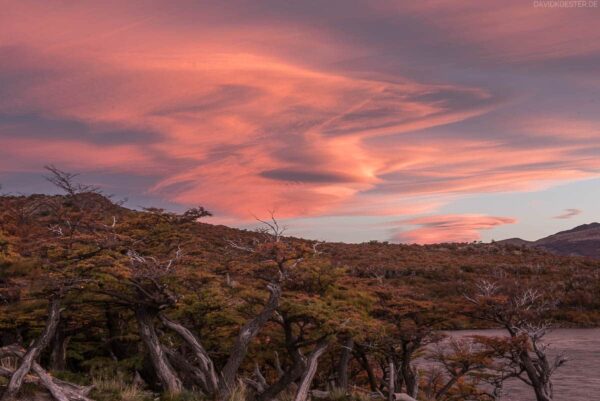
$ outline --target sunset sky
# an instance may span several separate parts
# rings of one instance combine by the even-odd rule
[[[255,216],[265,217],[271,209],[289,228],[288,233],[315,239],[358,242],[372,239],[420,243],[501,239],[516,236],[532,240],[600,218],[600,7],[539,7],[532,1],[259,1],[0,1],[0,182],[5,193],[50,192],[42,176],[45,163],[81,174],[81,179],[119,197],[129,197],[129,207],[158,206],[177,211],[201,204],[216,215],[207,222],[252,228]]]

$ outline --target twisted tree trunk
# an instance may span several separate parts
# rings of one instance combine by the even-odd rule
[[[267,388],[257,396],[257,401],[271,401],[279,394],[286,389],[293,383],[301,377],[306,368],[306,362],[299,352],[293,352],[292,357],[293,361],[291,366],[281,375],[275,383]]]
[[[442,399],[454,385],[455,384],[462,378],[467,371],[467,370],[463,368],[457,374],[453,375],[443,387],[435,393],[435,399],[437,400]]]
[[[251,341],[271,318],[279,304],[281,296],[281,287],[276,284],[269,284],[267,288],[270,292],[270,297],[260,313],[256,317],[245,324],[240,330],[227,361],[221,372],[221,376],[219,384],[219,394],[221,399],[226,399],[233,388],[239,368],[247,352],[248,347]]]
[[[404,382],[406,386],[406,393],[413,397],[415,397],[418,391],[418,373],[416,369],[412,365],[413,348],[403,343],[402,348],[403,348],[402,359],[400,369],[402,376]]]
[[[302,375],[298,389],[294,398],[294,401],[306,401],[308,398],[311,385],[318,366],[318,361],[329,345],[329,341],[326,339],[322,339],[315,347],[315,348],[308,357],[306,365],[307,365],[306,369]]]
[[[159,317],[165,326],[174,331],[190,346],[199,363],[204,379],[203,388],[209,394],[215,394],[218,389],[218,377],[212,360],[196,336],[188,329],[182,325],[169,319],[165,316],[161,314]]]
[[[292,360],[292,364],[284,372],[280,372],[278,380],[257,396],[257,401],[270,401],[301,377],[306,367],[306,359],[302,354],[297,345],[298,339],[294,334],[292,326],[290,322],[286,318],[282,316],[281,321],[285,336],[285,346]],[[278,356],[276,353],[276,365],[279,366],[278,372],[281,369]]]
[[[350,361],[352,357],[352,353],[354,346],[354,342],[352,337],[348,337],[342,346],[342,350],[338,366],[337,373],[337,387],[345,392],[348,390],[349,373],[348,373]]]
[[[66,332],[64,325],[64,321],[61,321],[53,338],[50,345],[51,349],[50,360],[50,369],[53,371],[64,371],[66,368],[66,361],[67,347],[70,340],[70,336]]]
[[[250,343],[273,315],[278,306],[281,295],[280,285],[270,284],[268,288],[270,292],[270,297],[260,313],[256,317],[245,324],[240,330],[227,361],[219,375],[212,360],[196,335],[180,323],[174,321],[162,314],[158,315],[164,325],[178,334],[192,350],[199,363],[201,375],[194,375],[200,379],[200,385],[206,393],[214,397],[218,395],[219,399],[226,399],[235,385],[236,377],[240,366],[246,354]],[[151,358],[154,362],[156,356]],[[177,364],[181,366],[182,362]]]
[[[169,361],[173,367],[179,374],[183,384],[187,388],[200,387],[205,394],[209,394],[206,390],[206,378],[202,370],[190,362],[188,360],[185,356],[175,350],[168,348],[170,347],[163,346],[163,351],[167,356]]]
[[[108,343],[107,341],[108,350],[114,360],[120,360],[126,358],[128,354],[128,348],[127,344],[123,342],[122,338],[126,337],[127,330],[126,325],[127,319],[124,319],[120,312],[108,305],[105,308],[105,314],[106,326],[108,333]]]
[[[361,344],[357,342],[356,347],[356,353],[357,359],[367,374],[368,379],[369,383],[370,389],[374,392],[378,390],[377,381],[375,374],[371,365],[369,362],[366,352]]]
[[[553,393],[552,384],[550,380],[550,376],[544,372],[544,367],[538,364],[539,368],[537,370],[527,350],[522,350],[519,356],[522,365],[534,390],[537,401],[553,401]]]
[[[32,366],[43,350],[47,347],[55,333],[60,320],[61,306],[61,299],[56,296],[51,298],[49,308],[49,315],[44,329],[40,336],[34,342],[24,354],[18,367],[11,376],[9,383],[2,397],[1,401],[9,401],[14,400],[22,385],[25,377],[30,371]]]
[[[171,394],[179,394],[182,390],[182,385],[181,381],[170,364],[158,337],[156,333],[153,320],[157,313],[143,306],[139,306],[135,308],[135,313],[139,328],[140,337],[147,349],[155,371],[164,389]]]
[[[395,387],[395,365],[392,359],[390,359],[388,367],[388,401],[394,401]]]

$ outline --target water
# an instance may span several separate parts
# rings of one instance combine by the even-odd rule
[[[549,355],[555,355],[558,351],[564,354],[570,359],[567,363],[557,370],[553,377],[555,401],[600,401],[600,329],[556,329],[545,336],[545,341],[550,344]],[[532,389],[515,378],[505,384],[505,392],[502,401],[535,401]],[[459,331],[447,333],[453,336],[486,335],[495,336],[505,335],[505,332],[498,330],[473,330],[471,331]]]

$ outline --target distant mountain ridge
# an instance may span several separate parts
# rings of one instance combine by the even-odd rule
[[[544,249],[557,254],[569,256],[585,256],[600,259],[600,223],[595,222],[587,224],[581,225],[569,230],[559,232],[535,241],[529,241],[518,238],[512,238],[500,241],[497,243]]]

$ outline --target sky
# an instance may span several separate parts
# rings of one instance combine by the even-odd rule
[[[207,222],[250,228],[273,212],[291,234],[321,240],[356,242],[372,240],[412,243],[491,240],[518,237],[532,240],[600,218],[600,35],[598,2],[486,1],[357,1],[353,0],[303,1],[54,1],[0,0],[0,181],[4,193],[33,193],[53,191],[43,179],[44,164],[81,174],[80,179],[128,201],[130,207],[157,206],[178,212],[200,204],[215,213]]]

